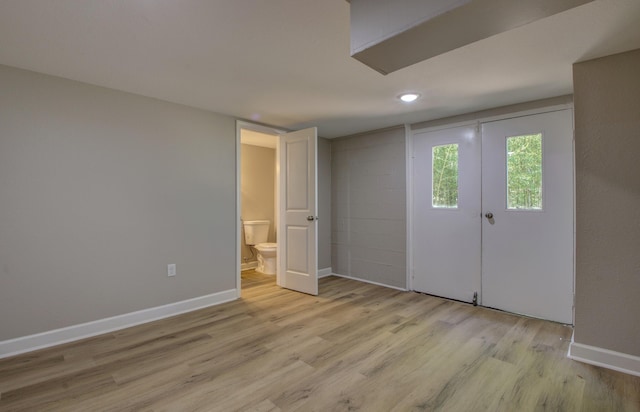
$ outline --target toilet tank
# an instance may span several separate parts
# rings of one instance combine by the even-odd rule
[[[252,221],[244,221],[244,229],[245,245],[256,245],[262,243],[266,243],[268,240],[270,221],[268,220],[256,220]]]

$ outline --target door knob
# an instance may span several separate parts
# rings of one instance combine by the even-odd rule
[[[485,214],[485,217],[488,219],[492,219],[493,217],[493,213],[489,212]]]
[[[310,221],[314,221],[315,219],[315,217],[313,216],[307,216],[307,220]]]

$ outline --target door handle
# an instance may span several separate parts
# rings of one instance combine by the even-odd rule
[[[313,221],[317,219],[317,217],[311,216],[307,216],[307,221]]]
[[[494,217],[493,213],[489,212],[485,214],[485,217],[488,219],[492,219]]]

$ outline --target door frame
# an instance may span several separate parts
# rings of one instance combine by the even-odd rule
[[[457,127],[474,125],[478,133],[477,137],[481,139],[481,132],[480,127],[482,123],[497,121],[564,110],[571,109],[574,136],[572,136],[573,146],[575,146],[575,124],[574,103],[568,103],[544,106],[535,109],[508,111],[498,115],[482,116],[482,111],[466,120],[458,121],[452,119],[452,123],[441,123],[435,126],[430,126],[412,129],[409,125],[405,126],[406,154],[406,179],[407,201],[407,284],[408,290],[415,290],[413,284],[414,275],[413,258],[414,245],[413,238],[413,196],[412,192],[413,182],[412,174],[413,170],[413,143],[415,135],[426,132],[432,132]],[[575,186],[575,148],[572,152],[573,186],[573,243],[572,247],[573,273],[572,272],[574,296],[572,304],[573,308],[573,323],[575,323],[575,258],[576,254],[575,225],[575,211],[576,207]],[[481,290],[478,295],[482,296]]]
[[[287,130],[241,120],[236,120],[236,213],[235,217],[236,221],[236,236],[235,240],[236,254],[236,285],[237,297],[241,298],[241,245],[242,227],[241,214],[242,206],[241,199],[241,133],[242,129],[278,136],[290,132]],[[279,199],[280,192],[279,187],[279,168],[276,167],[276,185],[275,199]],[[279,149],[277,144],[276,151],[276,161],[279,162]],[[279,211],[275,210],[277,216]]]

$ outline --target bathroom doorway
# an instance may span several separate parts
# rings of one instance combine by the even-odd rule
[[[290,132],[237,120],[236,127],[236,176],[237,232],[236,245],[237,273],[236,290],[240,298],[242,287],[242,263],[246,263],[245,268],[256,258],[261,262],[261,258],[272,257],[276,259],[276,272],[275,279],[278,286],[313,295],[318,295],[318,204],[317,200],[318,186],[317,158],[318,144],[317,131],[316,127]],[[273,151],[267,140],[276,140],[275,157],[272,170],[269,166],[256,167],[258,171],[263,184],[255,184],[263,188],[273,183],[273,202],[267,191],[262,190],[260,195],[242,187],[244,165],[249,167],[250,159],[243,158],[243,134],[245,137],[244,156],[256,151],[249,147],[258,143]],[[245,226],[250,227],[248,233],[258,229],[266,220],[269,224],[267,240],[272,239],[276,244],[269,246],[269,241],[262,245],[254,238],[257,248],[248,248],[242,244],[245,238]],[[262,203],[262,207],[273,205],[273,217],[267,212],[262,219],[242,203],[257,203]],[[284,235],[279,237],[279,232]]]
[[[257,231],[267,236],[258,242],[261,246],[265,244],[275,245],[277,240],[277,221],[278,217],[277,208],[277,151],[278,131],[267,130],[251,125],[239,128],[240,142],[238,150],[239,176],[240,233],[239,240],[240,268],[241,272],[255,271],[264,272],[276,279],[271,263],[265,266],[265,260],[273,260],[257,245],[255,240],[250,240],[248,245],[245,230],[248,226],[261,228]],[[237,287],[242,288],[242,278]]]

